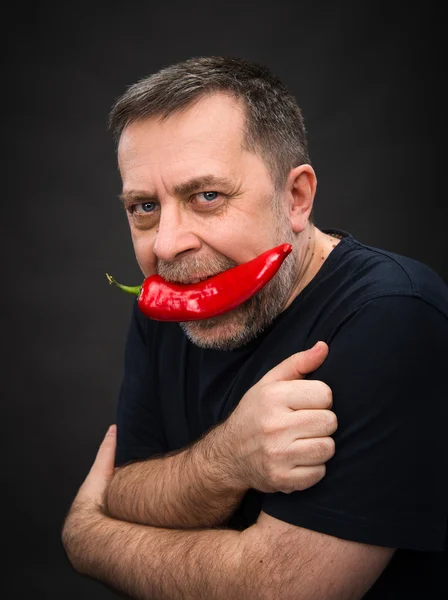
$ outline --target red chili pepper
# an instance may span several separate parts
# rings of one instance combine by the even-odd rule
[[[234,267],[195,284],[178,284],[168,282],[158,275],[153,275],[146,278],[141,286],[130,287],[119,284],[110,275],[106,274],[109,282],[115,284],[124,291],[138,295],[138,305],[143,314],[154,320],[165,321],[185,321],[200,320],[218,316],[235,308],[251,297],[270,281],[277,272],[287,255],[291,252],[292,248],[290,244],[285,243],[267,251],[248,262]]]

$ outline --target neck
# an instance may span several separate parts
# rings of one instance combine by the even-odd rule
[[[288,302],[285,307],[285,310],[311,281],[315,277],[333,249],[339,244],[340,240],[322,232],[312,224],[308,223],[304,231],[299,234],[298,247],[298,256],[297,256],[299,267],[297,278],[291,295]]]

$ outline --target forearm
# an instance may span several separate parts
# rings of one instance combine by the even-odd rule
[[[215,600],[248,600],[246,583],[241,578],[241,533],[230,530],[212,530],[180,531],[155,528],[114,520],[98,514],[95,518],[86,519],[82,512],[74,511],[71,515],[67,533],[62,537],[70,560],[77,571],[95,579],[132,598],[143,600],[175,600],[200,599]]]
[[[232,456],[233,448],[227,447],[225,439],[225,425],[220,425],[192,446],[177,454],[135,463],[118,469],[107,490],[105,502],[107,514],[118,519],[146,525],[182,529],[186,528],[209,527],[224,523],[236,509],[248,488],[242,484],[236,473]]]

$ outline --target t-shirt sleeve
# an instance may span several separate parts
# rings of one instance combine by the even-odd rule
[[[160,407],[156,396],[153,392],[153,378],[151,364],[151,350],[147,336],[148,322],[147,318],[143,316],[135,301],[129,327],[126,344],[124,366],[124,373],[119,395],[117,411],[117,448],[115,465],[120,466],[131,461],[166,453],[166,443],[164,437]]]
[[[327,464],[326,476],[321,482],[303,492],[265,494],[262,510],[275,518],[303,527],[345,539],[378,545],[415,550],[443,550],[447,524],[448,498],[448,450],[446,432],[448,420],[448,399],[446,378],[448,374],[448,319],[435,308],[418,298],[390,296],[369,301],[347,318],[329,342],[329,354],[325,362],[310,378],[325,381],[333,390],[333,409],[338,419],[338,428],[335,434],[335,455]]]

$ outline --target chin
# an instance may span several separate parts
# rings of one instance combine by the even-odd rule
[[[211,349],[225,351],[230,351],[245,345],[255,338],[273,319],[273,315],[267,319],[260,319],[260,314],[254,319],[252,303],[245,303],[250,305],[248,307],[244,305],[228,313],[212,318],[199,321],[193,321],[180,323],[181,328],[192,343],[203,349]]]
[[[235,314],[236,310],[232,312],[209,319],[198,321],[194,321],[179,323],[182,329],[191,342],[201,348],[219,350],[232,350],[244,345],[249,341],[248,336],[247,327],[244,321],[242,323],[241,315]],[[253,334],[250,339],[254,338]]]

